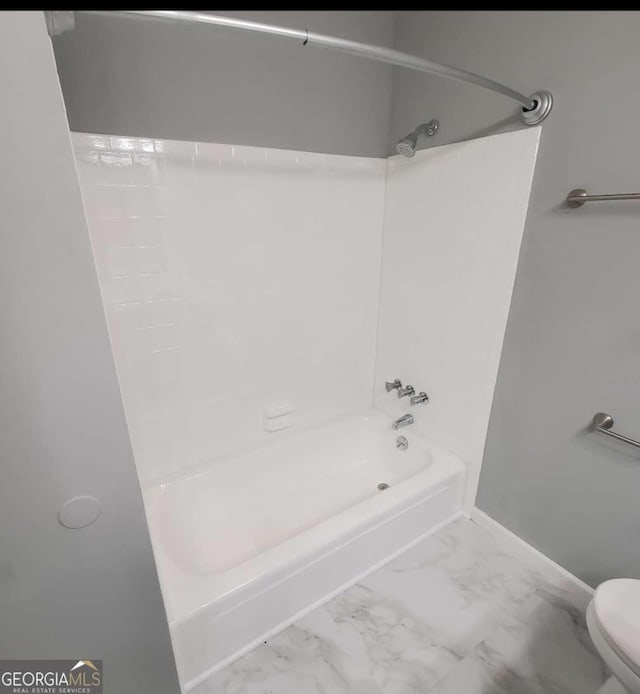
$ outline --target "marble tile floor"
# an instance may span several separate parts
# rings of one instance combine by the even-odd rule
[[[588,636],[584,614],[590,596],[534,557],[519,558],[503,540],[467,519],[459,519],[427,538],[378,571],[303,618],[193,690],[190,694],[546,694],[593,694],[608,676]]]

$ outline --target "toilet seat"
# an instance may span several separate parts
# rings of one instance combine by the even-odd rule
[[[594,609],[600,629],[611,647],[616,653],[635,674],[640,678],[640,580],[626,579],[614,579],[605,582],[598,587],[595,593],[593,601]]]
[[[600,691],[608,691],[614,679],[624,686],[625,691],[640,694],[640,581],[629,579],[615,579],[604,583],[599,586],[587,609],[587,625],[594,645],[614,676]],[[611,691],[619,691],[616,686]]]

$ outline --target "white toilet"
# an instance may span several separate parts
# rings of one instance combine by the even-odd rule
[[[587,610],[587,623],[590,635],[597,650],[614,675],[599,689],[597,694],[640,694],[640,580],[626,579],[614,579],[602,583],[596,590]]]

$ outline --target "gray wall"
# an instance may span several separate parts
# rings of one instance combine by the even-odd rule
[[[615,576],[640,577],[640,456],[634,450],[583,430],[597,410],[612,413],[620,430],[640,438],[640,326],[638,304],[640,293],[640,205],[632,202],[594,205],[567,211],[562,201],[570,189],[580,187],[599,192],[640,191],[640,151],[638,69],[640,62],[640,13],[518,12],[408,12],[397,15],[396,47],[482,73],[525,91],[548,88],[556,99],[554,111],[544,125],[534,186],[498,380],[478,498],[479,507],[590,584]],[[442,126],[434,145],[514,126],[514,107],[507,101],[472,87],[398,71],[394,76],[391,143],[421,120],[438,116]]]
[[[179,691],[166,621],[110,348],[53,55],[41,13],[3,13],[0,23],[0,90],[4,98],[0,116],[2,148],[0,251],[3,261],[0,277],[0,392],[0,457],[2,464],[0,498],[0,655],[7,659],[51,658],[104,660],[106,692],[122,694],[175,694]],[[96,523],[82,530],[67,530],[57,523],[57,511],[68,498],[87,493],[102,499],[103,513]]]
[[[388,137],[392,72],[390,67],[317,48],[301,46],[291,41],[227,30],[77,14],[77,30],[54,39],[54,47],[72,130],[114,134],[253,145],[368,156],[384,156]],[[393,44],[393,12],[276,12],[234,12],[229,14],[384,45]]]

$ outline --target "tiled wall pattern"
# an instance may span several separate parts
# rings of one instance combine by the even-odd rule
[[[533,128],[420,151],[413,160],[394,156],[388,164],[380,318],[375,402],[395,416],[408,411],[414,413],[418,430],[455,453],[470,466],[467,488],[467,509],[473,505],[481,463],[533,176],[540,130]],[[429,393],[430,404],[410,406],[407,397],[399,401],[384,391],[384,380],[398,377]]]
[[[262,444],[370,405],[375,353],[384,195],[385,161],[280,150],[73,133],[73,139],[95,258],[138,468],[143,484]],[[263,428],[263,409],[291,405],[293,426],[284,432],[268,433]]]

